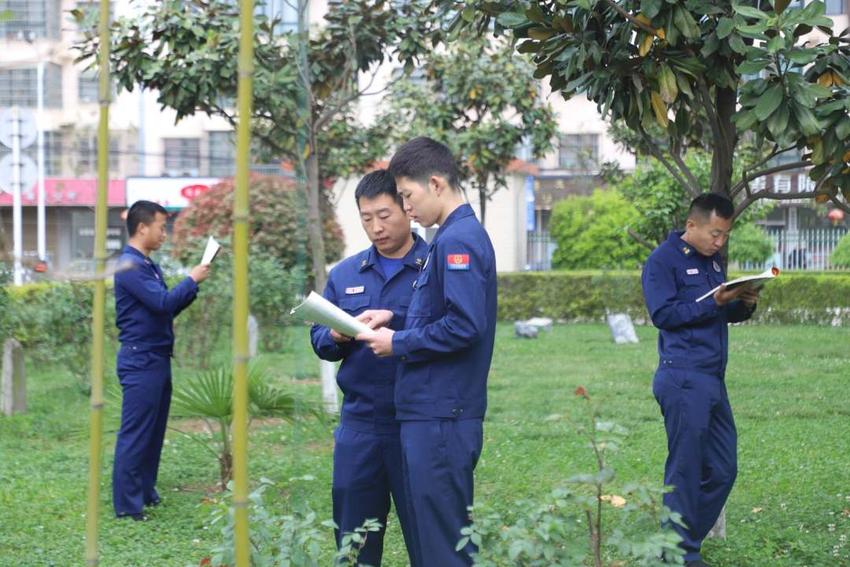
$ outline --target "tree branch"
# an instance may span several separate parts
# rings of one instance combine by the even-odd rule
[[[636,242],[652,251],[656,248],[654,246],[638,234],[631,228],[627,228],[627,232],[630,237],[636,241]]]
[[[634,25],[639,28],[654,36],[656,35],[656,30],[650,26],[637,20],[635,17],[630,14],[623,8],[617,4],[615,0],[606,0],[607,3],[616,11]]]
[[[691,191],[693,197],[697,197],[702,192],[702,188],[700,187],[699,182],[684,161],[678,151],[671,151],[670,154],[673,159],[681,170],[691,185],[689,188]]]
[[[642,127],[639,127],[639,131],[647,147],[647,150],[660,162],[664,165],[673,176],[682,186],[687,188],[691,193],[695,193],[695,188],[692,188],[688,182],[683,176],[681,171],[678,171],[674,165],[667,160],[654,142]]]
[[[784,149],[777,149],[779,145],[774,145],[774,150],[770,154],[759,161],[744,169],[744,174],[742,181],[733,186],[730,191],[730,195],[733,199],[742,190],[746,187],[748,188],[748,182],[751,181],[757,177],[753,177],[747,172],[762,166],[775,157],[790,150],[795,149],[796,146],[792,146]]]
[[[850,214],[850,204],[841,202],[836,196],[831,196],[830,199],[833,204],[840,209]]]
[[[798,161],[784,164],[761,170],[745,176],[739,183],[732,187],[730,193],[733,197],[739,193],[745,186],[748,187],[749,182],[761,177],[768,175],[785,171],[804,168],[812,165],[810,161]]]
[[[748,207],[753,203],[759,200],[763,199],[767,200],[784,201],[814,198],[818,192],[814,191],[793,193],[778,193],[766,190],[762,190],[750,195],[738,204],[735,213],[735,219]]]

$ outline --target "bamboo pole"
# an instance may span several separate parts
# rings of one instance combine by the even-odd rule
[[[238,64],[238,112],[236,181],[233,218],[233,286],[233,342],[234,408],[233,439],[234,488],[233,501],[235,519],[234,548],[236,567],[248,567],[250,563],[250,554],[248,524],[248,456],[247,452],[248,434],[248,398],[247,367],[249,360],[248,320],[249,312],[248,265],[249,180],[250,130],[252,109],[253,67],[253,22],[254,0],[240,0],[240,44]]]
[[[97,543],[99,488],[102,458],[104,350],[105,298],[106,292],[104,275],[106,259],[107,199],[109,168],[109,132],[108,123],[110,96],[109,48],[110,44],[109,15],[109,0],[100,0],[99,27],[100,44],[99,59],[99,101],[100,109],[98,133],[98,167],[94,254],[96,264],[92,327],[90,418],[90,443],[88,497],[86,519],[86,565],[95,566],[99,564]]]

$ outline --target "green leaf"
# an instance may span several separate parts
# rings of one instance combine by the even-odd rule
[[[781,35],[777,35],[769,40],[767,44],[767,50],[771,53],[775,53],[784,47],[784,39]]]
[[[658,15],[664,2],[661,0],[641,0],[640,5],[640,10],[642,14],[651,19]]]
[[[786,131],[790,117],[790,112],[787,105],[780,105],[779,109],[771,115],[767,122],[767,128],[774,137],[776,139],[781,139],[786,133]]]
[[[737,72],[742,75],[749,75],[758,74],[770,64],[769,60],[761,59],[763,60],[751,60],[742,62],[737,68]]]
[[[802,133],[807,136],[819,134],[821,129],[818,121],[814,114],[810,109],[795,102],[793,106],[794,116],[796,117]]]
[[[755,18],[762,20],[766,20],[770,16],[766,13],[753,7],[740,5],[733,5],[733,11],[736,13],[746,17]]]
[[[807,65],[817,59],[819,54],[814,50],[795,48],[786,53],[787,58],[794,63],[802,65]]]
[[[840,140],[846,140],[850,135],[850,117],[845,117],[838,124],[835,128],[836,137]]]
[[[723,17],[718,22],[716,29],[716,33],[718,38],[723,39],[727,37],[733,31],[734,27],[734,22],[731,18]]]
[[[782,102],[784,93],[783,88],[781,83],[777,83],[770,87],[760,98],[754,109],[754,113],[759,120],[766,120],[778,107]]]
[[[730,48],[737,53],[741,54],[745,54],[747,50],[747,47],[742,38],[739,34],[734,33],[729,36],[728,40]]]
[[[501,12],[497,18],[497,23],[506,28],[513,29],[529,22],[529,20],[524,13],[510,12]]]

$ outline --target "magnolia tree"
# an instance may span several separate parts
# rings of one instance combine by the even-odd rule
[[[659,159],[678,182],[692,195],[707,190],[733,198],[739,215],[756,201],[810,198],[850,211],[850,31],[835,33],[821,1],[815,0],[802,8],[789,6],[789,0],[775,0],[754,5],[720,0],[690,0],[684,3],[659,0],[473,0],[461,3],[454,0],[434,0],[457,27],[474,27],[481,33],[513,33],[519,51],[531,54],[539,80],[548,77],[552,88],[568,98],[580,94],[597,103],[600,113],[615,121],[623,121],[636,136],[638,149]],[[764,176],[808,167],[813,186],[795,194],[780,193],[770,187],[756,188],[752,182]],[[705,148],[712,155],[709,186],[703,186],[685,162],[684,154],[691,147]],[[734,157],[744,143],[753,149],[735,176]],[[796,159],[776,159],[794,155]]]

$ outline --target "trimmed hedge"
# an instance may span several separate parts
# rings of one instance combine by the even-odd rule
[[[640,271],[605,272],[597,271],[565,272],[565,271],[508,273],[499,275],[499,320],[515,320],[542,316],[565,322],[602,321],[607,311],[628,313],[638,324],[648,322],[641,289]],[[850,326],[850,272],[831,273],[784,273],[763,290],[758,310],[752,320],[756,323],[803,324]]]

